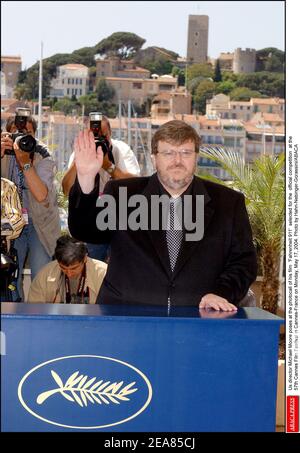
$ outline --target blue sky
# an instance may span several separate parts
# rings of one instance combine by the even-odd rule
[[[1,1],[1,55],[18,55],[22,57],[23,69],[35,63],[40,58],[40,41],[44,43],[44,59],[56,53],[68,53],[81,47],[93,46],[102,39],[117,31],[133,32],[147,40],[144,47],[155,45],[174,51],[186,57],[188,14],[204,14],[209,16],[209,56],[216,58],[220,52],[232,52],[236,47],[260,49],[266,47],[276,47],[284,51],[284,1],[201,1],[131,1],[127,2],[111,1],[34,1]]]

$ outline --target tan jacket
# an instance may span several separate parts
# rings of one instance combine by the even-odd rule
[[[28,297],[28,303],[65,303],[65,287],[63,274],[56,259],[43,267],[36,276],[31,284]],[[99,290],[103,281],[107,268],[107,264],[98,260],[92,259],[88,257],[86,267],[86,279],[84,289],[85,291],[88,286],[90,295],[89,304],[95,304]]]

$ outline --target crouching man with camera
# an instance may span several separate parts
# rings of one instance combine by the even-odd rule
[[[17,187],[22,207],[22,211],[25,224],[21,234],[14,242],[14,247],[17,251],[19,269],[14,300],[23,301],[22,280],[22,273],[27,253],[29,258],[29,265],[31,269],[31,278],[33,279],[41,267],[50,262],[54,253],[56,241],[60,234],[60,224],[54,179],[55,163],[51,158],[47,148],[34,139],[36,128],[36,122],[30,114],[30,109],[16,109],[16,116],[8,119],[6,126],[7,132],[1,133],[1,176],[13,181]]]

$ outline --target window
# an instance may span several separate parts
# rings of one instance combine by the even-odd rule
[[[197,32],[195,32],[195,36],[198,36],[200,34]]]
[[[67,89],[67,95],[71,94],[70,93],[70,89],[68,87]]]
[[[159,86],[159,90],[164,91],[171,91],[173,89],[173,85],[161,84]]]
[[[247,106],[247,110],[250,110],[250,106]]]
[[[68,79],[68,84],[72,83],[71,82],[71,79],[69,77]]]
[[[269,106],[268,111],[268,113],[273,113],[273,107],[271,106]]]
[[[240,106],[240,110],[243,110],[243,106]]]
[[[62,84],[64,84],[64,79],[62,79]]]
[[[79,89],[79,94],[82,95],[82,89]]]
[[[75,82],[77,85],[78,83],[78,79],[76,77]]]
[[[142,83],[140,82],[133,82],[132,87],[134,89],[142,89]]]
[[[82,79],[79,79],[79,82],[81,86],[82,84]]]
[[[194,45],[197,46],[197,42],[195,42]]]

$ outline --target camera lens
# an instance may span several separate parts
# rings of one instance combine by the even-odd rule
[[[30,135],[26,135],[20,134],[15,140],[21,150],[25,152],[32,152],[35,148],[36,144],[36,140]]]

